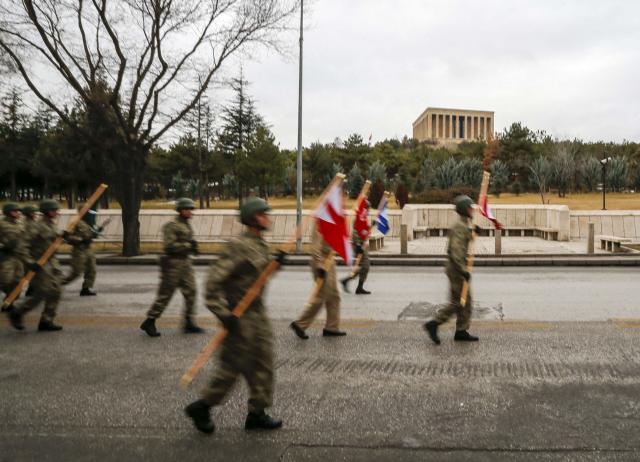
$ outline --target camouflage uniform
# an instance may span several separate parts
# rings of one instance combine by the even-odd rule
[[[18,221],[9,217],[4,217],[0,222],[0,289],[7,295],[17,286],[24,274],[24,264],[28,263],[29,258],[24,243],[24,229]]]
[[[368,249],[366,243],[362,238],[358,232],[358,229],[353,228],[351,238],[354,249],[354,254],[358,253],[357,252],[357,247],[360,246],[362,250],[362,256],[357,255],[359,256],[356,258],[360,258],[358,266],[358,272],[352,276],[359,276],[359,285],[361,288],[367,278],[370,268],[370,263]]]
[[[43,301],[45,305],[41,318],[41,322],[52,322],[56,315],[58,305],[61,295],[61,281],[62,273],[60,265],[54,254],[36,275],[29,285],[32,290],[22,304],[14,309],[17,315],[21,316],[35,308]],[[31,232],[28,236],[30,261],[31,265],[40,258],[59,235],[55,222],[45,216],[33,224]]]
[[[164,254],[160,259],[161,280],[154,303],[147,314],[148,318],[155,319],[160,317],[173,296],[175,290],[179,288],[185,298],[185,317],[189,319],[195,315],[195,304],[197,287],[190,255],[195,251],[193,245],[193,230],[188,219],[178,216],[175,220],[164,225],[163,230]]]
[[[223,341],[219,355],[217,368],[209,383],[202,392],[202,399],[209,407],[219,404],[231,389],[239,375],[243,376],[247,382],[250,392],[248,403],[250,412],[260,412],[272,404],[274,373],[273,334],[270,322],[260,293],[239,320],[237,332],[229,334]],[[217,263],[211,267],[206,286],[206,306],[225,324],[232,315],[231,311],[270,262],[269,247],[262,238],[248,232],[229,243]]]
[[[450,283],[450,295],[449,304],[437,311],[434,320],[441,324],[445,322],[456,313],[457,318],[456,327],[456,331],[465,331],[469,329],[472,311],[472,300],[470,290],[467,295],[465,307],[460,305],[460,300],[462,289],[465,279],[464,275],[467,271],[467,262],[468,248],[472,238],[472,230],[469,226],[469,219],[461,216],[451,229],[450,232],[447,252],[448,258],[446,265],[446,273]]]
[[[340,320],[340,304],[341,300],[339,291],[337,287],[336,268],[335,260],[333,260],[326,271],[326,275],[324,283],[314,299],[307,304],[303,313],[299,319],[293,323],[305,331],[309,327],[323,305],[326,305],[326,317],[325,330],[330,331],[338,331]],[[311,266],[314,277],[316,276],[318,270],[324,269],[325,261],[332,249],[321,236],[316,229],[314,229],[312,241],[312,253]]]
[[[84,279],[82,289],[89,289],[94,286],[96,275],[96,263],[95,256],[91,248],[91,244],[94,238],[99,235],[99,231],[88,224],[82,219],[77,225],[74,231],[65,237],[65,241],[73,246],[71,258],[71,272],[64,278],[63,283],[65,285],[70,283],[82,274],[84,274]]]

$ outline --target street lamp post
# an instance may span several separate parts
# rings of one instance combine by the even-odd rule
[[[300,227],[302,220],[302,196],[303,188],[302,165],[302,86],[303,64],[303,20],[304,0],[301,0],[299,47],[299,85],[298,116],[297,151],[297,183],[296,194],[297,198],[296,203],[296,207],[297,211],[296,216],[296,223],[297,227]],[[296,241],[296,252],[300,254],[302,247],[302,239],[300,235]]]
[[[612,159],[611,157],[608,157],[601,159],[600,162],[602,166],[602,190],[603,196],[602,201],[602,210],[606,210],[606,166]]]

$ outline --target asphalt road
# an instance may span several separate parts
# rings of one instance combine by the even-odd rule
[[[640,301],[639,295],[640,267],[616,268],[542,267],[476,268],[472,282],[472,292],[477,306],[476,317],[483,319],[562,321],[591,321],[640,316]],[[427,317],[437,305],[447,301],[448,283],[442,267],[373,267],[366,285],[374,293],[369,296],[356,296],[348,293],[343,296],[342,315],[344,319],[370,319],[377,320],[422,319]],[[158,282],[158,269],[153,266],[99,266],[96,286],[100,295],[95,298],[76,297],[80,286],[79,281],[68,287],[60,309],[61,314],[88,313],[105,316],[118,315],[143,316],[153,301]],[[312,288],[310,271],[305,267],[285,267],[270,283],[266,300],[273,319],[292,319],[300,312]],[[181,312],[182,296],[176,295],[166,313],[177,315]],[[200,290],[206,278],[206,267],[196,267]],[[210,318],[204,306],[201,289],[198,299],[200,317]],[[346,275],[347,268],[339,268],[339,274]],[[356,288],[354,280],[350,287]]]
[[[156,281],[155,268],[99,267],[99,297],[77,298],[74,285],[66,292],[59,319],[66,329],[59,333],[35,333],[36,314],[28,318],[27,332],[15,332],[0,321],[0,461],[199,461],[203,460],[282,461],[460,460],[467,461],[563,461],[640,460],[640,312],[634,309],[634,270],[600,269],[528,269],[524,270],[482,269],[475,276],[474,287],[480,306],[472,330],[482,338],[478,344],[453,343],[451,326],[443,327],[443,344],[437,348],[428,341],[418,321],[446,297],[446,282],[440,268],[373,269],[370,286],[377,296],[344,296],[344,327],[349,336],[339,339],[322,338],[320,321],[311,327],[308,342],[295,338],[286,323],[299,309],[309,289],[309,273],[301,268],[284,270],[273,282],[268,298],[276,332],[276,388],[272,413],[284,419],[284,429],[270,433],[246,433],[242,427],[246,411],[246,388],[239,383],[226,404],[213,412],[218,430],[210,437],[196,433],[181,409],[195,397],[216,364],[208,364],[191,389],[184,391],[178,387],[179,378],[216,329],[211,316],[203,312],[200,320],[210,335],[187,336],[180,332],[179,299],[161,320],[162,338],[150,339],[136,327],[153,297]],[[598,321],[567,321],[569,314]]]

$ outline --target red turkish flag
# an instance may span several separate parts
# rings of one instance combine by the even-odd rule
[[[370,229],[368,217],[368,201],[366,197],[363,197],[360,201],[356,210],[356,214],[355,219],[354,226],[359,236],[363,241],[368,239],[370,233]]]
[[[316,220],[316,227],[318,231],[333,250],[341,256],[347,265],[352,265],[353,261],[353,250],[350,241],[346,217],[344,212],[342,186],[336,184],[328,193],[322,203],[318,208],[314,216]]]

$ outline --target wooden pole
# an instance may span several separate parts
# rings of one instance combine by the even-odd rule
[[[472,269],[473,269],[474,259],[473,245],[477,236],[474,229],[472,232],[472,240],[469,246],[468,252],[467,265],[467,272],[471,273]],[[483,171],[483,178],[480,190],[479,203],[482,203],[483,198],[486,197],[488,190],[490,178],[490,173],[487,171]],[[464,307],[466,303],[469,290],[469,281],[465,280],[462,288],[460,300],[460,304]]]
[[[69,223],[67,226],[66,231],[70,233],[73,232],[80,220],[99,198],[108,187],[106,184],[101,184],[87,201],[78,213]],[[19,295],[26,284],[32,281],[36,274],[34,271],[29,271],[21,280],[11,293],[7,296],[3,302],[5,308],[11,305]],[[48,261],[55,253],[63,241],[63,237],[57,237],[41,257],[37,260],[37,264],[41,267],[45,265]]]
[[[183,375],[180,380],[180,384],[181,388],[186,389],[192,382],[211,356],[221,344],[228,334],[227,330],[223,328],[215,334],[215,335],[200,352],[189,368]],[[279,263],[275,260],[270,262],[248,290],[232,311],[233,315],[241,317],[254,300],[260,293],[263,287],[272,275],[279,268]],[[314,205],[311,213],[304,218],[302,222],[298,225],[292,239],[282,247],[283,250],[295,248],[297,239],[301,239],[309,220],[334,186],[341,184],[345,178],[344,174],[338,173],[325,189]]]

